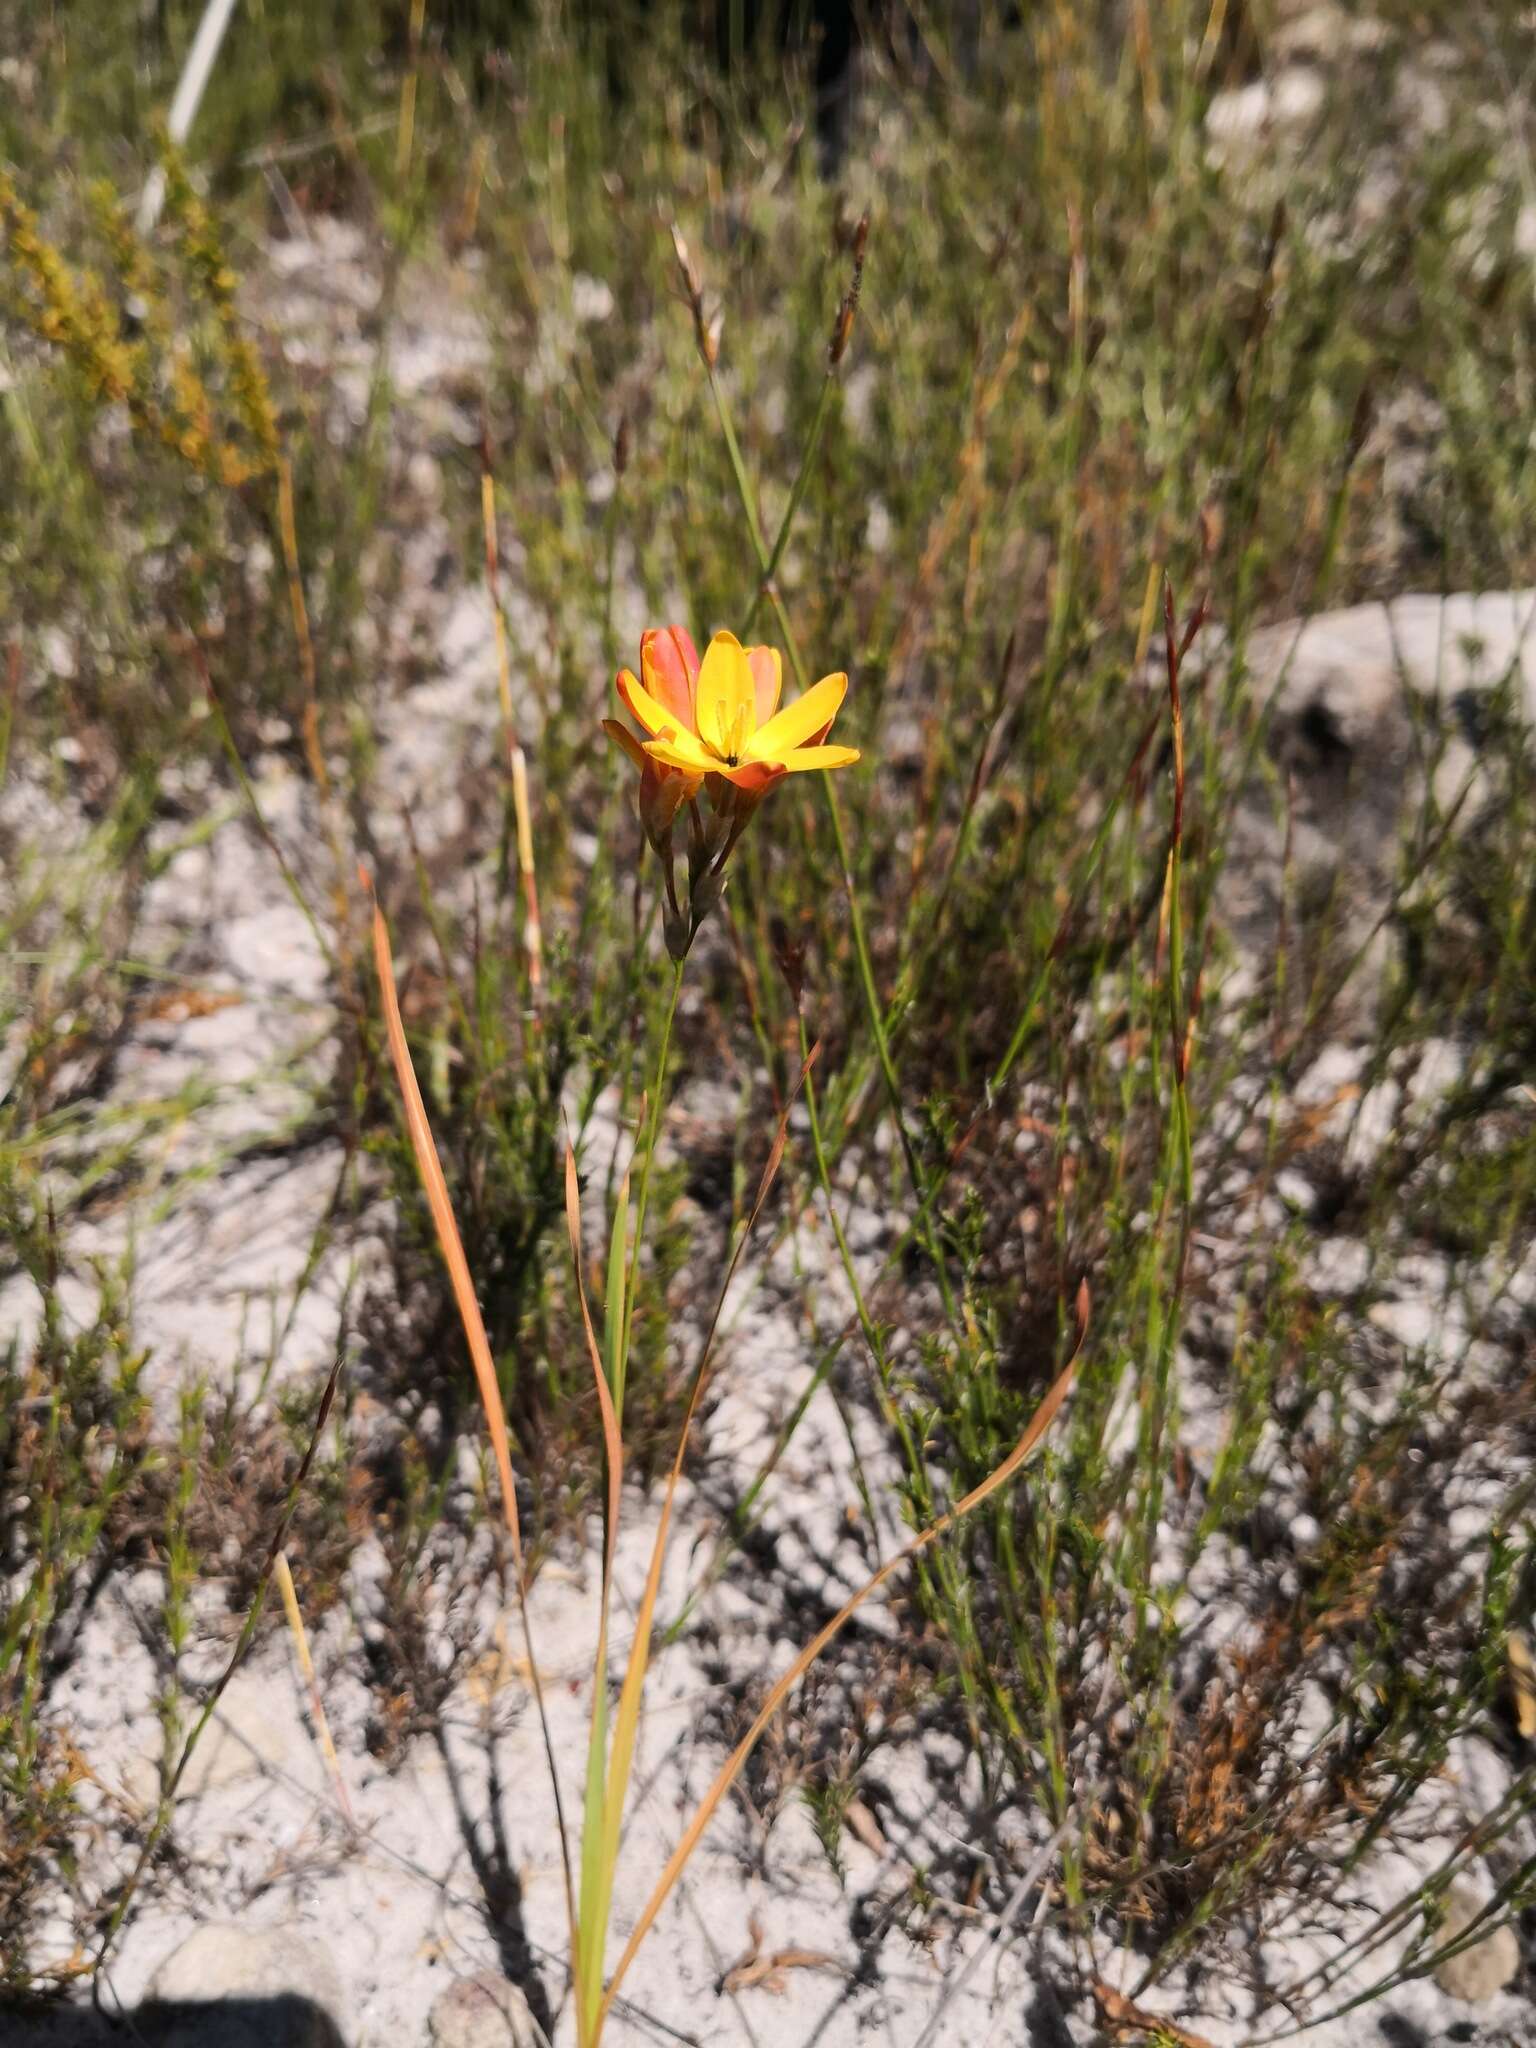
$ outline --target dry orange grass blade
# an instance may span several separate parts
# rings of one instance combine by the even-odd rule
[[[1118,2041],[1128,2041],[1137,2038],[1169,2043],[1171,2048],[1214,2048],[1206,2036],[1192,2032],[1170,2019],[1146,2011],[1101,1981],[1097,1979],[1091,1987],[1105,2023]]]
[[[482,1317],[405,1036],[400,1010],[387,928],[367,874],[359,870],[372,901],[374,952],[390,1053],[405,1110],[408,1130],[466,1338],[495,1458],[505,1519],[520,1584],[524,1575],[524,1557],[503,1400]]]
[[[1088,1328],[1089,1300],[1086,1282],[1080,1287],[1077,1302],[1078,1333],[1072,1356],[1043,1399],[1032,1420],[1009,1456],[956,1506],[912,1540],[867,1581],[812,1640],[770,1690],[764,1704],[700,1804],[639,1917],[604,1995],[603,2016],[610,2010],[622,1980],[713,1817],[775,1714],[808,1670],[865,1601],[891,1579],[898,1570],[928,1548],[1010,1480],[1037,1447],[1061,1407],[1073,1381]]]
[[[567,1143],[565,1166],[565,1208],[579,1303],[602,1419],[608,1475],[607,1495],[608,1509],[604,1596],[606,1602],[608,1576],[611,1572],[613,1544],[618,1521],[623,1457],[622,1442],[610,1389],[589,1308],[583,1274],[579,1186],[573,1148]]]
[[[532,1686],[549,1768],[560,1842],[569,1919],[574,1939],[577,1922],[574,1887],[559,1779],[527,1609],[527,1578],[504,1406],[486,1331],[405,1036],[387,927],[366,870],[359,868],[359,875],[372,903],[374,956],[390,1051],[418,1169],[427,1197],[469,1349],[495,1460],[515,1573],[518,1607]]]

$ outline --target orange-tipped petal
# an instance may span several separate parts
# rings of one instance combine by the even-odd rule
[[[717,767],[714,772],[743,791],[760,793],[782,778],[785,771],[778,763],[744,762],[734,767]]]
[[[677,715],[689,731],[695,731],[695,690],[700,665],[693,641],[684,627],[646,630],[641,639],[641,664],[646,688],[655,699]]]
[[[649,765],[649,757],[639,739],[619,721],[605,718],[602,722],[602,728],[611,740],[626,754],[637,769],[644,773]]]
[[[678,713],[659,702],[627,668],[616,675],[616,689],[623,703],[646,733],[657,738],[671,738],[683,734],[691,734],[691,728],[680,718]]]
[[[814,736],[825,734],[840,707],[847,689],[847,674],[837,673],[825,677],[753,734],[744,750],[746,758],[753,760],[781,759],[792,749],[804,747]]]
[[[834,769],[853,764],[860,759],[859,750],[841,746],[809,745],[791,749],[777,757],[778,764],[787,772]]]
[[[782,689],[782,659],[777,649],[766,646],[755,646],[745,650],[754,681],[756,725],[761,728],[773,717],[778,707]]]
[[[699,738],[723,757],[741,757],[755,726],[756,686],[746,652],[734,634],[722,631],[713,637],[701,663],[696,692],[696,728]]]

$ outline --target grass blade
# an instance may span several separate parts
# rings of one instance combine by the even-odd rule
[[[355,1828],[356,1823],[332,1737],[311,1655],[293,1578],[285,1551],[278,1551],[275,1573],[300,1672],[305,1684],[317,1737],[333,1783],[338,1806],[349,1826]]]
[[[565,1208],[579,1303],[603,1425],[607,1474],[606,1523],[598,1640],[594,1662],[592,1715],[585,1782],[578,1921],[573,1930],[573,1964],[577,1987],[579,2036],[584,2043],[596,2039],[602,1986],[602,1965],[612,1888],[612,1866],[605,1861],[607,1785],[607,1644],[614,1549],[620,1512],[623,1450],[615,1404],[589,1310],[583,1278],[579,1188],[574,1152],[567,1144],[565,1168]],[[617,1208],[609,1266],[609,1286],[612,1291],[616,1259],[620,1294],[616,1324],[611,1290],[606,1328],[611,1348],[623,1325],[622,1305],[623,1241],[628,1202],[628,1180],[625,1176]]]
[[[616,1420],[621,1429],[627,1364],[625,1345],[626,1311],[626,1264],[629,1203],[629,1178],[627,1172],[621,1183],[610,1240],[605,1302],[604,1362]]]

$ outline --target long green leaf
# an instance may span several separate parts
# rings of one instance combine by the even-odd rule
[[[606,1523],[598,1639],[593,1672],[593,1700],[586,1773],[580,1869],[580,1903],[572,1928],[580,2048],[594,2048],[601,2030],[602,1971],[612,1888],[612,1864],[607,1852],[607,1646],[614,1548],[620,1511],[623,1453],[616,1408],[585,1295],[578,1181],[573,1149],[567,1144],[565,1172],[565,1205],[579,1304],[603,1423],[607,1472]],[[610,1346],[623,1340],[623,1244],[628,1206],[627,1175],[621,1189],[610,1251],[607,1330]],[[618,1307],[614,1304],[615,1261],[617,1265]]]

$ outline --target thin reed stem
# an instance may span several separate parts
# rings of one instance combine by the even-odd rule
[[[832,776],[824,771],[819,777],[825,795],[845,895],[863,999],[888,1100],[914,1195],[921,1201],[926,1183],[906,1121],[899,1081],[891,1052],[883,1005],[877,989],[868,939],[854,878],[847,836]],[[780,593],[769,582],[770,553],[764,540],[747,473],[715,365],[706,358],[707,377],[750,538],[758,558],[762,589],[768,593],[801,694],[811,688],[811,677]],[[919,1228],[932,1265],[948,1319],[957,1328],[960,1320],[946,1261],[933,1230],[920,1209]],[[780,548],[788,533],[781,531]]]
[[[616,1376],[621,1392],[626,1379],[641,1248],[644,1234],[652,1169],[662,1114],[672,1033],[682,984],[684,963],[680,960],[673,965],[672,980],[648,1105],[647,1120],[636,1200],[635,1219],[627,1278],[623,1333],[618,1355]]]

